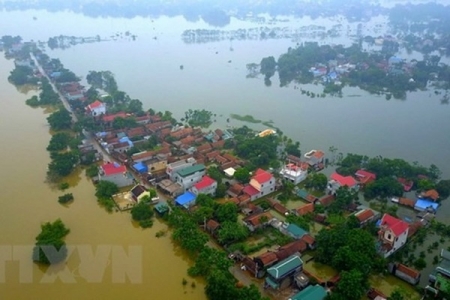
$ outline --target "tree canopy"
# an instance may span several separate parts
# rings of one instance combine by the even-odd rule
[[[65,245],[64,238],[70,231],[60,219],[55,220],[57,221],[52,222],[48,222],[41,225],[41,231],[36,238],[36,242],[35,246],[33,250],[33,261],[49,265],[52,264],[56,264],[62,261],[66,258],[67,254],[66,243]]]
[[[70,129],[72,125],[72,121],[70,113],[64,108],[61,108],[61,109],[57,111],[52,113],[47,119],[48,122],[50,126],[53,130],[61,130]]]

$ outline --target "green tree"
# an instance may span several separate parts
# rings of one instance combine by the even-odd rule
[[[217,167],[216,166],[212,166],[208,168],[207,171],[208,176],[215,180],[218,184],[222,183],[223,176],[223,172]]]
[[[140,226],[144,228],[149,227],[152,225],[152,218],[154,214],[153,210],[152,209],[148,203],[144,201],[141,201],[141,202],[134,206],[131,210],[132,219],[139,222]]]
[[[262,59],[260,65],[260,71],[265,77],[265,78],[269,79],[275,74],[276,66],[276,62],[274,57],[273,56],[269,56]]]
[[[221,224],[220,228],[218,231],[218,239],[219,243],[223,245],[227,245],[235,242],[239,242],[244,240],[248,237],[249,233],[248,229],[242,225],[236,222],[231,222],[227,221],[222,223]]]
[[[437,186],[431,180],[427,179],[420,179],[418,182],[417,187],[419,190],[424,191],[433,189]]]
[[[211,207],[207,206],[200,206],[198,209],[193,212],[192,217],[192,218],[196,223],[201,224],[202,224],[213,217],[214,211],[215,210]]]
[[[395,289],[387,299],[388,300],[404,300],[404,299],[403,295],[399,289]]]
[[[208,276],[215,270],[226,270],[233,265],[227,257],[226,253],[220,250],[208,247],[204,247],[197,256],[195,260],[195,264],[187,271],[190,276]]]
[[[450,180],[441,180],[437,183],[436,188],[436,189],[439,194],[441,199],[445,199],[449,197],[450,195]]]
[[[109,198],[118,193],[120,191],[119,190],[118,186],[114,183],[109,181],[104,181],[102,180],[97,183],[96,188],[96,192],[95,194],[97,198]]]
[[[236,203],[228,202],[218,206],[218,207],[215,211],[215,217],[220,223],[227,222],[236,222],[238,218],[238,211]]]
[[[337,293],[341,298],[336,299],[356,300],[360,300],[366,292],[369,286],[367,279],[362,273],[356,270],[351,270],[349,271],[343,271],[340,276],[341,278],[337,285],[335,290],[332,294]]]
[[[316,190],[323,190],[326,188],[328,181],[328,179],[325,174],[321,173],[312,173],[307,179],[305,183],[305,186],[308,188],[312,188]]]
[[[134,113],[136,114],[143,113],[143,105],[141,101],[137,99],[132,99],[128,104],[127,112]]]
[[[237,169],[234,174],[234,178],[240,182],[243,183],[248,183],[250,179],[250,173],[247,168],[243,167],[238,169]]]
[[[222,198],[226,196],[227,188],[227,187],[224,183],[220,183],[220,185],[219,183],[216,189],[216,193],[215,194],[216,198]]]
[[[50,179],[53,180],[69,175],[75,168],[79,161],[79,156],[77,152],[72,151],[70,152],[61,153],[53,152],[51,153],[51,157],[52,161],[49,163],[48,168],[47,174]]]
[[[48,222],[41,225],[41,231],[36,238],[36,242],[35,246],[33,250],[33,261],[41,263],[48,265],[52,264],[56,264],[62,261],[66,258],[67,254],[67,249],[64,240],[65,237],[70,231],[60,219],[58,219],[52,223]]]
[[[61,130],[70,129],[72,125],[72,121],[70,113],[69,113],[66,109],[62,108],[61,109],[51,114],[47,119],[48,122],[50,126],[53,130]]]
[[[52,136],[46,150],[51,151],[61,151],[67,149],[70,139],[71,141],[71,137],[69,134],[65,133],[57,133],[53,135]]]
[[[232,275],[226,270],[214,270],[207,278],[207,283],[205,288],[205,292],[208,298],[211,299],[223,300],[228,299],[236,299],[238,296],[238,291],[235,286],[236,281]]]

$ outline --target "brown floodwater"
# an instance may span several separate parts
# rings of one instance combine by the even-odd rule
[[[185,274],[191,262],[172,242],[169,235],[159,238],[154,237],[156,232],[166,229],[166,225],[157,220],[151,229],[142,230],[132,223],[129,213],[108,213],[98,205],[94,196],[94,188],[81,171],[66,180],[73,185],[66,191],[74,194],[75,200],[72,204],[65,206],[58,204],[57,199],[62,193],[45,182],[45,177],[49,156],[45,149],[50,138],[49,128],[46,122],[47,113],[42,109],[33,109],[25,105],[25,100],[33,95],[32,91],[25,95],[7,81],[8,71],[13,69],[13,62],[5,59],[0,52],[0,97],[1,105],[0,116],[1,162],[0,175],[1,205],[0,258],[12,247],[23,246],[32,246],[43,222],[53,221],[60,217],[71,231],[66,240],[68,245],[81,246],[96,251],[100,245],[125,251],[131,258],[128,262],[126,257],[119,261],[117,256],[110,255],[103,275],[98,282],[93,282],[92,277],[84,276],[77,249],[56,272],[61,278],[48,277],[53,271],[31,263],[31,251],[28,249],[23,252],[13,251],[21,259],[22,267],[18,261],[8,261],[5,265],[4,273],[0,275],[0,299],[7,299],[53,299],[62,297],[66,299],[130,298],[135,299],[186,299],[201,300],[206,299],[204,292],[204,282],[194,280]],[[127,250],[134,245],[142,252],[134,255]],[[127,275],[124,283],[114,275],[123,274]],[[32,270],[30,278],[24,270]],[[189,282],[183,287],[183,278]],[[66,272],[70,272],[68,277],[63,276]],[[4,268],[0,263],[0,273]],[[93,268],[87,270],[99,272]]]

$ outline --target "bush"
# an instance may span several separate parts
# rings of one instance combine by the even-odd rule
[[[67,203],[74,200],[74,198],[72,194],[73,193],[69,193],[64,195],[58,198],[58,202],[62,204]]]

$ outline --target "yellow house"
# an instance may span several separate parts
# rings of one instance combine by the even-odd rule
[[[150,197],[150,193],[144,186],[140,185],[135,185],[130,191],[131,195],[133,200],[138,203],[146,196]]]

